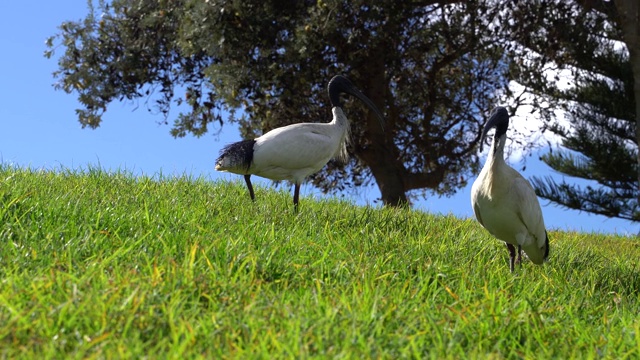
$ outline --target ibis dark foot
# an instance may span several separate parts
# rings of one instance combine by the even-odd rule
[[[252,175],[244,175],[244,178],[249,191],[250,196],[252,201],[255,201],[255,196],[251,181],[250,180],[250,176]]]
[[[294,208],[297,213],[298,209],[299,195],[300,186],[299,184],[295,184],[294,189],[294,196],[293,198]]]
[[[509,251],[510,257],[509,266],[510,264],[510,271],[513,273],[515,270],[516,250],[514,245],[507,243],[505,243]]]

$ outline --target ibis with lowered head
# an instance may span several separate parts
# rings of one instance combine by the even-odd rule
[[[471,201],[475,217],[486,230],[498,239],[505,242],[510,254],[510,271],[514,271],[516,260],[516,246],[519,264],[522,259],[522,249],[534,264],[542,264],[549,257],[549,241],[540,205],[534,190],[530,183],[520,174],[506,163],[504,159],[504,149],[509,121],[509,115],[505,107],[496,107],[482,132],[481,141],[482,145],[488,131],[495,127],[495,132],[490,151],[486,163],[472,186]]]
[[[328,87],[329,98],[332,105],[333,120],[328,123],[298,123],[274,129],[257,138],[233,143],[226,146],[222,149],[215,165],[216,170],[243,175],[252,201],[255,197],[250,177],[254,175],[274,180],[287,180],[293,182],[295,187],[293,200],[295,208],[298,208],[300,186],[306,177],[320,170],[330,159],[335,158],[346,160],[347,156],[346,146],[349,139],[349,122],[342,109],[340,94],[349,94],[359,99],[373,111],[380,124],[384,128],[383,115],[371,100],[358,89],[344,76],[338,75],[330,80]]]

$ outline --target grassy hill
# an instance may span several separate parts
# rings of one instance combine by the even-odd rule
[[[542,267],[526,262],[512,275],[508,269],[508,250],[474,221],[433,215],[405,209],[370,209],[330,199],[317,202],[303,197],[298,214],[294,213],[290,194],[258,187],[255,204],[250,201],[243,183],[215,183],[193,178],[136,178],[126,173],[107,173],[99,170],[46,172],[0,166],[0,358],[119,358],[123,357],[176,358],[486,358],[640,358],[640,241],[635,238],[551,231],[551,261]]]

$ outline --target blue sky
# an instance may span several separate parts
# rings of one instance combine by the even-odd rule
[[[169,134],[170,127],[158,123],[163,120],[161,115],[150,114],[143,103],[112,103],[103,119],[103,124],[97,130],[81,129],[75,114],[78,104],[74,95],[54,90],[52,73],[57,67],[56,59],[47,59],[43,56],[46,38],[57,32],[57,26],[66,20],[82,19],[87,12],[86,1],[74,0],[51,2],[33,1],[4,1],[0,3],[0,46],[4,54],[0,59],[0,161],[26,167],[53,169],[75,169],[96,166],[111,170],[126,169],[137,174],[154,175],[188,174],[214,180],[221,179],[243,181],[240,176],[215,172],[212,166],[223,144],[240,139],[237,130],[226,125],[220,135],[208,134],[199,138],[191,137],[175,139]],[[541,200],[547,228],[606,233],[637,234],[640,227],[627,221],[566,210]],[[451,198],[432,198],[416,202],[415,208],[430,212],[456,215],[460,217],[471,217],[470,185]],[[373,186],[344,195],[348,199],[360,205],[377,205],[378,189]],[[551,174],[549,169],[534,156],[527,158],[525,177]],[[326,196],[309,185],[302,185],[303,194],[320,198]],[[259,186],[272,186],[270,181],[258,181],[257,177],[254,182]],[[520,163],[511,161],[516,169],[520,169]]]

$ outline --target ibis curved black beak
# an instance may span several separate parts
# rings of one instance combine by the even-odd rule
[[[508,127],[509,121],[509,116],[508,112],[505,107],[496,107],[493,111],[491,116],[487,122],[482,132],[480,143],[480,150],[482,151],[484,144],[485,138],[488,131],[495,127],[496,129],[495,137],[498,137],[506,133]]]
[[[349,94],[359,99],[373,111],[377,118],[383,131],[384,129],[384,118],[382,114],[375,104],[357,88],[346,78],[340,75],[336,75],[330,80],[328,88],[329,95],[332,105],[335,107],[341,107],[339,96],[340,93],[344,93]]]

